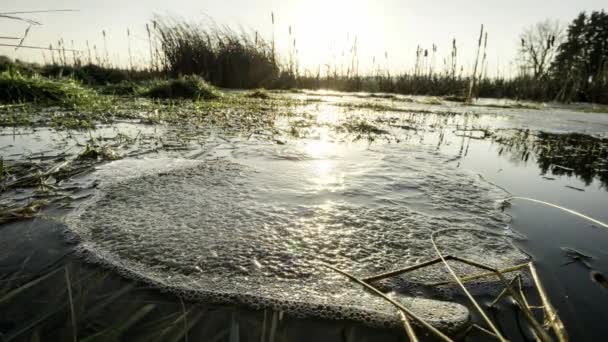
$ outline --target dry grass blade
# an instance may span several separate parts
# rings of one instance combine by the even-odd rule
[[[339,273],[353,281],[358,283],[374,293],[379,296],[386,300],[395,306],[417,322],[432,333],[441,340],[446,341],[453,341],[450,338],[437,329],[421,318],[419,317],[410,310],[401,304],[397,302],[361,279],[358,278],[346,272],[334,267],[330,265],[324,264],[324,266],[329,268]]]
[[[278,326],[278,316],[279,316],[277,311],[273,311],[271,323],[271,327],[269,335],[269,342],[274,342],[276,338],[276,334]]]
[[[509,200],[516,199],[528,201],[537,203],[556,208],[587,220],[604,228],[608,228],[608,224],[592,218],[579,212],[551,203],[531,198],[514,196],[504,200],[509,202]]]
[[[494,306],[508,293],[508,289],[505,287],[499,294],[491,303],[490,306]],[[513,278],[513,279],[508,283],[512,285],[513,284],[520,279],[520,275],[519,274]]]
[[[68,266],[64,266],[65,273],[65,277],[68,294],[69,304],[70,308],[70,312],[72,331],[73,341],[75,342],[78,340],[77,337],[77,326],[76,317],[72,292],[72,287],[70,279],[69,271]]]
[[[17,50],[19,49],[19,47],[23,46],[23,42],[24,42],[28,35],[32,25],[28,25],[28,26],[25,31],[23,36],[21,38],[19,42],[17,47],[14,49]]]
[[[236,312],[233,312],[231,316],[229,339],[230,342],[239,342],[240,340],[240,326],[238,320],[237,322]]]
[[[189,341],[188,334],[188,327],[187,312],[185,302],[184,303],[183,298],[180,297],[180,301],[182,313],[184,318],[183,320],[184,326],[184,338],[185,342],[187,342]]]
[[[52,310],[47,310],[42,312],[38,315],[31,319],[20,327],[17,331],[11,332],[11,334],[2,336],[2,342],[9,342],[14,340],[18,338],[23,334],[30,331],[46,321],[51,317],[57,313],[62,311],[66,305],[64,303],[63,305],[59,305]]]
[[[204,314],[204,312],[200,310],[192,310],[181,316],[178,320],[182,320],[184,322],[184,326],[175,325],[175,327],[168,332],[164,332],[158,336],[157,341],[164,341],[177,342],[182,340],[184,341],[188,338],[189,332],[198,322]],[[190,318],[186,317],[190,314]]]
[[[154,309],[156,308],[156,304],[147,304],[142,307],[131,315],[125,322],[119,325],[100,332],[80,341],[84,342],[88,342],[102,340],[115,340],[119,338],[122,334],[136,323]]]
[[[8,301],[22,292],[49,278],[57,273],[63,269],[58,268],[23,285],[16,288],[0,298],[0,305]]]
[[[87,316],[94,317],[107,307],[115,302],[119,298],[125,294],[129,292],[135,287],[135,283],[131,283],[124,286],[119,290],[112,293],[112,295],[104,299],[97,303],[91,308],[87,310]]]
[[[265,342],[266,340],[266,335],[267,317],[267,309],[264,309],[263,319],[262,326],[262,330],[260,340],[260,342]]]

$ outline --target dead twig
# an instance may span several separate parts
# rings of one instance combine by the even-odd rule
[[[327,264],[323,266],[327,267],[348,278],[352,281],[356,282],[363,286],[367,289],[386,300],[409,316],[440,339],[444,341],[453,341],[450,338],[437,329],[415,314],[410,310],[401,304],[397,302],[366,282],[346,272]]]
[[[491,302],[490,306],[494,306],[506,295],[508,291],[507,288],[504,288],[495,299]],[[510,285],[514,284],[519,278],[520,280],[520,275],[516,275],[509,283]]]
[[[369,283],[392,277],[416,270],[422,268],[430,266],[442,262],[442,258],[437,258],[422,263],[391,271],[371,276],[361,279],[366,282]],[[449,256],[445,256],[446,260],[449,260],[453,257]]]
[[[486,272],[482,273],[476,274],[469,276],[461,277],[461,281],[465,282],[469,282],[471,281],[489,277],[497,275],[493,272]],[[527,268],[529,264],[522,264],[514,266],[498,270],[502,274],[515,272]],[[432,283],[427,285],[433,286],[437,286],[450,284],[455,282],[452,280],[448,280],[448,281]]]

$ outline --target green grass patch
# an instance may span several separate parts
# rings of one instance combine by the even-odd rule
[[[90,107],[99,104],[100,98],[94,90],[83,87],[80,83],[72,79],[51,79],[36,75],[30,76],[25,76],[15,72],[7,71],[0,73],[0,102],[10,104],[30,102],[47,105],[54,105],[71,108]]]

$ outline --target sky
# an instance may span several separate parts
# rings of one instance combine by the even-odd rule
[[[73,44],[76,50],[87,51],[86,41],[104,55],[106,48],[111,59],[125,66],[129,63],[128,47],[130,43],[134,64],[145,63],[149,60],[149,48],[145,26],[155,15],[170,16],[193,22],[207,22],[211,20],[238,29],[257,31],[267,39],[275,36],[278,51],[286,55],[289,37],[288,30],[291,26],[298,51],[298,56],[303,69],[315,70],[320,65],[331,64],[338,65],[346,63],[341,51],[348,51],[356,36],[360,69],[365,70],[377,65],[394,73],[413,70],[417,45],[431,51],[433,44],[437,45],[436,68],[441,68],[443,58],[450,55],[452,39],[456,38],[459,54],[458,63],[469,69],[474,61],[480,25],[484,23],[488,36],[487,56],[489,76],[497,73],[507,75],[514,70],[519,35],[523,29],[547,18],[559,20],[566,25],[581,11],[600,10],[607,7],[605,0],[581,0],[573,1],[487,0],[483,1],[461,0],[440,1],[432,0],[226,0],[219,1],[199,0],[114,0],[92,1],[57,0],[51,2],[43,0],[1,0],[0,13],[16,11],[57,9],[74,9],[78,12],[35,14],[26,17],[40,21],[43,25],[31,28],[24,45],[47,46],[62,38],[68,48]],[[38,62],[51,59],[48,52],[0,47],[0,55]],[[21,36],[28,24],[0,18],[0,36]],[[271,11],[275,14],[275,25],[271,24]],[[105,43],[101,32],[106,31]],[[132,34],[127,39],[127,28]]]

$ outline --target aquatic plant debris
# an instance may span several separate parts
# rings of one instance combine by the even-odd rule
[[[299,148],[273,144],[272,147],[243,146],[225,158],[200,161],[172,159],[150,160],[125,160],[109,163],[96,173],[101,181],[96,196],[66,218],[66,225],[81,241],[80,250],[89,260],[106,265],[129,277],[145,281],[190,299],[246,305],[253,308],[271,307],[294,315],[356,320],[372,326],[401,326],[402,322],[395,307],[324,269],[326,263],[360,277],[428,259],[433,253],[429,237],[432,232],[444,228],[484,229],[509,235],[505,228],[509,218],[495,206],[496,199],[506,197],[503,191],[475,176],[444,163],[446,157],[418,146],[388,146],[382,154],[369,149],[334,151],[327,147],[311,152],[310,145]],[[469,320],[468,310],[459,304],[418,297],[411,286],[450,279],[443,267],[438,265],[406,274],[391,284],[389,295],[434,326],[447,330],[462,328]],[[503,239],[459,230],[437,237],[436,242],[446,254],[463,255],[499,269],[511,266],[528,258]],[[464,266],[454,265],[462,273]]]

